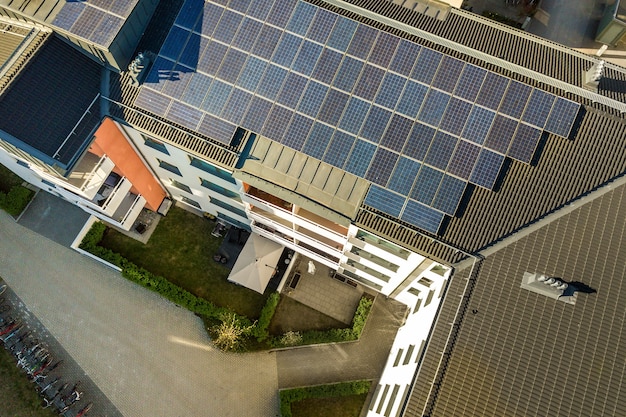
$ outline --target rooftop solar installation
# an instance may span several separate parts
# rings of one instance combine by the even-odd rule
[[[436,234],[445,215],[453,216],[469,183],[492,190],[507,156],[525,163],[530,163],[544,130],[568,138],[578,113],[580,105],[336,14],[301,0],[237,0],[214,2],[187,0],[134,104],[228,145],[238,125],[373,182],[364,204]]]
[[[111,43],[134,8],[139,0],[88,0],[86,1],[68,1],[64,2],[63,6],[54,19],[52,24],[77,36],[90,40],[96,44],[108,47]],[[181,14],[185,14],[185,8]],[[193,17],[187,16],[187,20]]]

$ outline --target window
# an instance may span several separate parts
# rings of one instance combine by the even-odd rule
[[[200,204],[196,201],[188,198],[184,196],[181,196],[181,201],[185,203],[195,207],[199,209],[201,209],[201,208]]]
[[[168,155],[169,155],[169,152],[168,152],[165,144],[161,142],[144,135],[142,135],[142,136],[144,140],[144,144],[149,147],[156,150]]]
[[[199,178],[202,186],[222,195],[236,200],[241,201],[239,194],[235,192],[215,184],[205,179]]]
[[[227,210],[244,218],[248,218],[247,217],[244,210],[234,207],[218,199],[214,198],[212,200],[211,198],[211,203],[217,206]]]
[[[246,224],[232,218],[220,212],[218,212],[218,218],[222,219],[231,224],[242,229],[246,230],[251,231],[250,226]]]
[[[192,192],[190,188],[190,187],[173,179],[170,179],[172,185],[177,188],[191,194]]]
[[[55,188],[56,188],[56,185],[53,183],[44,179],[42,179],[42,183],[48,186],[48,187]]]
[[[21,160],[17,159],[16,161],[18,165],[19,165],[26,168],[30,168],[29,164]]]
[[[236,185],[236,180],[232,177],[231,173],[194,157],[190,157],[190,164],[195,167],[208,173]]]
[[[159,159],[157,159],[158,162],[160,167],[168,171],[177,175],[182,176],[182,175],[179,169],[175,166]]]

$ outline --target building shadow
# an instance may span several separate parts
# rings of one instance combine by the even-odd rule
[[[577,292],[588,294],[592,294],[597,293],[597,290],[580,281],[570,281],[572,282],[567,282],[568,286],[563,292],[562,296],[573,296]]]

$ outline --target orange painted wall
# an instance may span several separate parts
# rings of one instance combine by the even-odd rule
[[[114,171],[126,177],[133,185],[132,191],[142,195],[146,200],[146,206],[151,210],[156,211],[165,197],[166,193],[138,155],[114,122],[110,118],[105,118],[103,122],[95,134],[96,139],[92,144],[89,151],[99,156],[106,154],[116,165]]]

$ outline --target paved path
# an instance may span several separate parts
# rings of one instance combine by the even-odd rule
[[[278,415],[276,354],[272,353],[230,355],[212,350],[200,320],[190,313],[127,281],[114,271],[16,224],[6,213],[0,211],[0,274],[46,328],[54,336],[123,415],[135,417],[214,416],[236,416],[265,417]]]

